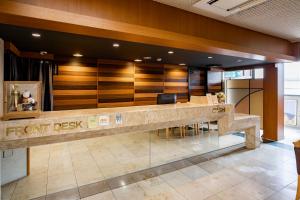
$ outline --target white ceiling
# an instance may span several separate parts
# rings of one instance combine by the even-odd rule
[[[212,13],[206,10],[197,8],[193,6],[196,2],[199,2],[199,0],[153,0],[155,1],[172,6],[192,12],[212,18],[246,28],[268,34],[283,38],[291,41],[292,42],[300,42],[300,0],[268,0],[265,2],[256,6],[228,16],[226,17]],[[222,1],[229,1],[227,0],[219,0]]]

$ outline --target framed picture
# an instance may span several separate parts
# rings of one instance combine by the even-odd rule
[[[31,118],[38,117],[40,113],[41,109],[41,81],[4,81],[4,107],[3,112],[4,110],[4,117],[3,115],[4,120],[16,119]]]

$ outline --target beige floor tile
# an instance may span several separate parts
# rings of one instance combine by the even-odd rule
[[[97,168],[91,167],[93,168],[84,168],[79,170],[75,170],[75,173],[78,186],[80,186],[92,183],[99,181],[106,179],[105,178],[102,174],[98,168]]]
[[[191,182],[183,185],[176,188],[174,189],[179,193],[185,198],[189,200],[203,200],[213,195],[214,193],[214,191],[211,191],[205,187],[205,186],[200,183],[195,182]]]
[[[243,191],[244,193],[248,193],[249,196],[252,196],[259,200],[261,200],[265,199],[269,197],[273,194],[274,194],[274,191],[256,182],[251,180],[248,180],[240,184],[235,187],[236,190]]]
[[[26,177],[20,180],[17,184],[12,197],[13,200],[18,199],[30,199],[46,195],[46,186],[47,182],[46,175],[42,175],[44,176],[34,176]]]
[[[127,186],[126,186],[113,190],[112,191],[117,200],[140,200],[144,198],[145,197],[145,193],[143,189],[136,184],[132,184]]]
[[[212,195],[214,196],[211,196],[204,200],[221,200],[221,198],[220,198],[216,195]]]
[[[209,175],[209,173],[203,169],[197,166],[198,165],[195,165],[181,169],[179,170],[188,177],[193,180],[195,180],[201,177]]]
[[[84,200],[116,200],[113,195],[111,191],[107,191],[107,192],[100,193],[96,195],[91,196],[81,199]]]
[[[16,187],[17,183],[17,181],[14,181],[14,182],[7,184],[1,187],[1,200],[10,200]]]
[[[47,189],[47,194],[49,194],[65,190],[77,187],[76,178],[75,180],[75,175],[72,171],[71,173],[61,173],[53,176],[49,176],[48,178]]]
[[[162,179],[167,183],[174,188],[178,187],[178,186],[186,184],[192,182],[192,179],[191,179],[182,173],[183,172],[177,171],[173,171],[175,172],[171,172],[166,174],[161,175],[160,178]]]
[[[234,187],[230,189],[217,194],[218,197],[222,200],[257,200],[256,198],[251,195],[249,195],[249,194],[242,191],[238,190]]]
[[[215,162],[211,161],[207,161],[199,164],[197,165],[206,171],[210,173],[214,173],[223,169],[225,169],[225,167]]]

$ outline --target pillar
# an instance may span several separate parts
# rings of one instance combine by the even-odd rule
[[[4,72],[4,42],[0,37],[0,118],[2,118],[3,114],[3,90]],[[1,180],[2,174],[2,161],[1,163],[3,152],[0,148],[0,156],[1,154],[0,161],[0,187],[1,185],[2,179]],[[1,194],[1,187],[0,188],[0,197],[2,197]]]
[[[264,88],[263,111],[264,115],[263,122],[263,135],[262,137],[265,142],[282,140],[284,137],[284,71],[283,64],[269,64],[264,67]]]

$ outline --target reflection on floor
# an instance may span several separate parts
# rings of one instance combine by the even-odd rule
[[[164,139],[163,133],[160,137],[153,132],[144,132],[123,134],[58,144],[47,145],[31,148],[31,175],[18,181],[14,182],[3,187],[4,199],[30,199],[38,197],[91,183],[143,169],[167,163],[173,161],[200,154],[244,142],[244,138],[239,136],[229,135],[218,137],[217,133],[213,131],[195,136],[191,130],[189,136],[182,138],[174,136],[169,139]]]
[[[281,143],[287,144],[289,145],[293,145],[293,142],[297,140],[300,140],[300,128],[297,128],[285,126],[284,131],[284,139],[279,141]]]

